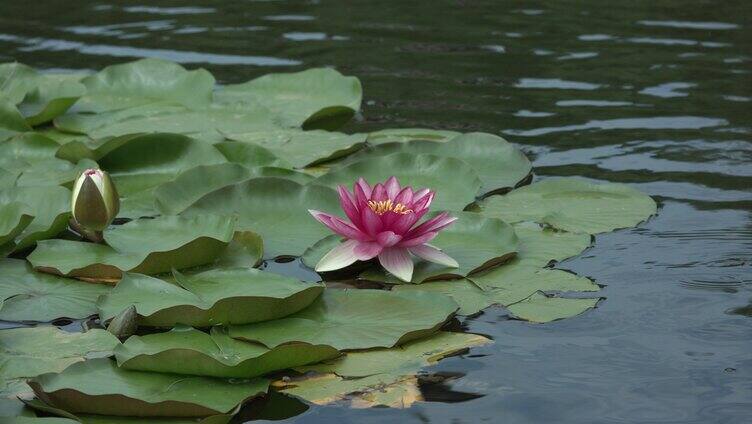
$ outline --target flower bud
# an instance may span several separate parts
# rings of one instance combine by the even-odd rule
[[[86,169],[79,177],[74,184],[72,196],[72,214],[77,223],[87,230],[96,231],[102,231],[107,228],[117,215],[119,211],[119,196],[113,183],[107,172],[97,169]]]

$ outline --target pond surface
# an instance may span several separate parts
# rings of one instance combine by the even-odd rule
[[[308,2],[47,1],[3,2],[0,6],[0,61],[16,60],[35,67],[53,69],[95,69],[140,57],[159,57],[210,70],[223,83],[237,83],[268,72],[293,71],[315,66],[331,66],[361,79],[365,90],[363,113],[345,132],[392,127],[424,127],[496,133],[521,146],[534,161],[536,176],[579,175],[596,180],[628,183],[654,196],[660,205],[659,215],[640,227],[596,237],[595,248],[557,266],[591,278],[604,286],[599,307],[575,318],[539,326],[509,319],[503,308],[492,308],[461,323],[463,329],[491,336],[496,344],[439,363],[421,385],[428,401],[404,410],[315,407],[286,421],[300,423],[478,423],[736,423],[748,421],[752,408],[752,3],[746,1],[515,2],[449,1]]]

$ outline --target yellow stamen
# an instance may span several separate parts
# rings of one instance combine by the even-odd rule
[[[371,200],[367,202],[370,209],[378,215],[382,215],[387,212],[392,212],[405,215],[414,212],[410,209],[408,209],[406,205],[399,203],[394,204],[392,200],[376,201]]]

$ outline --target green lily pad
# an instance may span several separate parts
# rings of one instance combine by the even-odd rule
[[[4,140],[20,133],[31,131],[32,129],[18,110],[15,105],[4,98],[0,97],[0,141]]]
[[[19,202],[12,202],[0,206],[0,246],[13,241],[31,222],[34,217],[28,214],[26,205]]]
[[[17,417],[0,417],[0,424],[78,424],[79,422],[75,420],[67,418],[53,417],[29,417],[19,416]]]
[[[263,375],[275,371],[318,362],[338,356],[339,352],[330,346],[301,343],[287,344],[270,349],[258,344],[241,341],[228,337],[226,328],[212,327],[210,334],[188,327],[178,327],[169,332],[132,337],[116,349],[116,358],[120,367],[134,370],[220,377],[230,377],[249,378]]]
[[[59,146],[54,140],[38,133],[24,133],[0,143],[0,167],[7,169],[18,169],[22,170],[30,164],[42,161],[47,161],[55,157],[56,152]]]
[[[230,337],[262,343],[271,348],[290,342],[304,342],[312,344],[327,344],[339,350],[366,349],[378,347],[391,347],[434,334],[454,313],[457,306],[451,299],[445,296],[425,293],[395,293],[384,290],[326,290],[322,296],[309,307],[294,315],[273,321],[230,327]]]
[[[490,193],[513,188],[530,174],[532,167],[530,162],[522,152],[502,138],[491,134],[481,133],[470,133],[455,137],[445,142],[439,142],[424,140],[415,140],[407,142],[401,142],[383,143],[355,154],[347,158],[348,163],[353,161],[398,153],[423,154],[431,154],[439,156],[460,159],[466,162],[476,171],[482,182],[481,194],[486,195]]]
[[[401,129],[389,129],[368,133],[367,141],[370,145],[374,145],[397,142],[408,142],[414,140],[422,140],[438,142],[445,142],[462,134],[454,131],[414,128],[403,128]]]
[[[13,321],[40,321],[45,322],[64,317],[74,319],[82,319],[97,313],[96,301],[99,296],[108,292],[110,288],[103,285],[86,283],[34,271],[26,261],[15,259],[0,259],[0,300],[5,300],[0,309],[0,320]]]
[[[547,296],[542,293],[536,293],[524,300],[506,307],[515,318],[537,323],[545,323],[578,315],[596,306],[601,298],[589,299],[563,298],[559,297]]]
[[[227,162],[224,156],[212,146],[204,142],[180,134],[150,134],[127,138],[125,142],[98,159],[101,168],[109,172],[118,189],[119,194],[123,197],[121,207],[121,215],[129,216],[128,212],[130,197],[145,193],[151,194],[150,190],[165,182],[170,181],[183,171],[199,165],[207,165]],[[153,197],[149,194],[148,198],[153,202]]]
[[[254,146],[260,146],[272,152],[278,157],[283,158],[297,168],[301,168],[332,160],[350,154],[364,146],[367,134],[355,134],[351,135],[340,133],[317,130],[311,131],[289,130],[277,130],[279,131],[256,132],[240,134],[229,134],[225,136],[231,140]],[[239,149],[232,144],[238,144],[231,142],[220,143],[221,145]]]
[[[203,69],[188,71],[178,64],[164,60],[148,58],[127,63],[108,66],[96,74],[86,77],[81,81],[86,87],[87,92],[77,106],[81,112],[103,112],[128,108],[166,100],[193,108],[203,108],[211,103],[215,79],[209,72]]]
[[[0,97],[3,97],[12,104],[17,104],[22,102],[27,93],[35,87],[38,75],[37,71],[30,67],[17,62],[0,63]]]
[[[252,267],[256,267],[262,263],[264,249],[263,248],[263,239],[257,234],[250,231],[237,231],[230,242],[227,247],[220,255],[214,264],[214,267],[219,268]]]
[[[403,345],[387,349],[376,349],[348,352],[337,358],[318,364],[295,368],[301,372],[333,373],[341,377],[363,377],[385,373],[394,374],[408,374],[416,372],[425,366],[429,366],[448,356],[461,352],[469,348],[492,343],[491,339],[475,334],[440,331],[429,337],[409,342]]]
[[[249,230],[257,233],[263,238],[266,255],[272,258],[284,255],[298,256],[302,254],[306,248],[328,234],[329,230],[311,217],[307,210],[312,209],[334,212],[340,209],[338,197],[335,191],[329,188],[316,185],[305,186],[286,179],[266,177],[252,179],[217,190],[205,196],[185,210],[186,215],[213,213],[237,213],[239,218],[238,223],[238,230]]]
[[[119,340],[114,336],[106,331],[98,329],[93,329],[83,333],[70,333],[51,326],[7,329],[0,331],[0,379],[30,378],[41,374],[53,372],[61,372],[70,365],[90,358],[111,356],[115,347],[120,344]]]
[[[473,212],[452,212],[452,216],[459,218],[452,225],[442,230],[436,238],[431,241],[431,245],[438,247],[460,264],[459,268],[453,268],[417,259],[411,283],[416,284],[437,279],[458,278],[494,267],[509,260],[516,254],[518,241],[514,231],[513,227],[498,219],[488,218]],[[386,282],[390,284],[405,284],[404,282],[386,273],[380,268],[365,271],[360,277],[367,280]]]
[[[204,377],[125,370],[118,368],[114,361],[107,359],[95,359],[74,364],[57,374],[42,374],[29,382],[39,398],[49,405],[74,413],[101,414],[131,416],[197,417],[226,413],[233,410],[240,404],[267,391],[268,381],[263,379],[243,380],[226,380]]]
[[[139,316],[139,324],[149,326],[169,326],[180,324],[202,327],[221,324],[248,323],[280,318],[301,310],[313,302],[324,291],[321,284],[304,283],[292,278],[249,268],[233,268],[229,269],[215,269],[189,276],[175,273],[175,277],[180,285],[175,285],[159,279],[137,274],[125,274],[122,281],[108,294],[100,299],[98,303],[101,318],[105,320],[114,316],[131,305],[135,305]]]
[[[63,114],[85,94],[86,89],[82,83],[54,75],[39,75],[36,81],[36,86],[27,93],[23,101],[18,105],[18,109],[25,118],[29,125],[34,126],[49,122],[58,116]]]
[[[408,185],[414,188],[430,188],[438,190],[431,207],[437,210],[461,210],[474,201],[480,188],[481,182],[476,172],[466,163],[458,159],[425,154],[416,155],[404,153],[396,154],[365,159],[352,164],[334,168],[328,173],[317,179],[315,183],[335,188],[339,184],[350,187],[360,176],[372,184],[385,181],[392,176],[396,176],[404,187]],[[451,178],[446,177],[451,174]]]
[[[648,196],[626,185],[613,183],[597,184],[578,178],[550,178],[516,190],[502,196],[491,196],[480,203],[481,213],[487,216],[500,218],[510,223],[529,221],[543,223],[562,230],[574,232],[583,232],[594,234],[635,226],[655,214],[657,209],[655,201]]]
[[[66,228],[70,215],[70,200],[71,192],[67,188],[59,186],[30,186],[26,187],[16,187],[0,190],[0,204],[6,204],[14,202],[24,203],[28,207],[27,213],[35,217],[16,238],[16,250],[20,250],[33,245],[36,241],[47,239],[55,236]]]
[[[164,112],[165,106],[153,107],[153,111],[144,111],[136,116],[124,117],[125,113],[113,113],[96,120],[96,128],[86,133],[92,138],[97,139],[120,136],[135,133],[172,133],[189,135],[199,139],[215,142],[222,141],[225,133],[239,133],[271,130],[280,128],[278,124],[267,110],[262,108],[239,108],[217,105],[213,105],[205,109],[199,110],[171,109]],[[81,116],[77,120],[80,126],[95,126],[93,122],[80,123],[85,120]]]
[[[302,264],[314,270],[316,265],[321,259],[325,255],[335,247],[340,244],[343,240],[342,236],[335,234],[331,234],[318,241],[307,249],[306,249],[301,258]]]
[[[321,129],[334,130],[350,120],[360,108],[362,97],[362,88],[357,78],[344,76],[335,70],[326,68],[317,68],[294,73],[268,74],[242,84],[224,86],[215,93],[215,101],[230,104],[255,104],[263,106],[273,112],[284,126],[308,129]]]
[[[313,178],[305,174],[284,168],[266,167],[247,168],[237,163],[221,163],[213,165],[198,166],[185,171],[172,181],[160,185],[153,191],[157,210],[164,214],[177,214],[183,211],[207,194],[226,186],[257,177],[275,177],[287,179],[303,184],[310,182]]]
[[[171,216],[137,220],[105,230],[104,238],[108,245],[65,240],[48,240],[39,243],[36,249],[27,258],[35,267],[62,275],[80,277],[108,279],[119,279],[124,271],[154,274],[211,263],[221,254],[233,236],[235,223],[232,217],[209,215],[198,215],[193,217]]]

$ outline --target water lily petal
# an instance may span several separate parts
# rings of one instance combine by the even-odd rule
[[[387,195],[389,199],[395,199],[401,190],[401,187],[396,177],[392,176],[388,178],[384,185]]]
[[[408,238],[417,237],[427,232],[437,232],[451,224],[458,219],[450,216],[445,211],[432,218],[418,226],[412,229],[407,235]]]
[[[374,187],[369,200],[378,201],[376,202],[381,201],[388,200],[388,197],[386,189],[383,184],[379,183],[374,186]]]
[[[416,200],[416,195],[413,196],[413,204],[411,205],[411,209],[416,212],[421,211],[427,210],[429,208],[432,201],[435,195],[435,192],[429,191],[426,195],[422,196]]]
[[[411,247],[427,243],[437,236],[439,234],[436,232],[428,232],[416,237],[409,237],[405,236],[402,241],[397,244],[401,247]]]
[[[360,214],[353,195],[349,192],[345,186],[339,185],[337,188],[339,196],[340,204],[343,210],[352,223],[357,227],[360,220]]]
[[[354,239],[362,241],[366,241],[370,239],[370,237],[357,228],[338,217],[322,212],[314,210],[309,210],[312,216],[320,222],[336,233],[342,236],[350,239]]]
[[[400,215],[389,225],[389,229],[395,232],[395,233],[403,235],[407,233],[412,227],[428,210],[424,209],[423,211]]]
[[[395,196],[394,203],[406,205],[408,208],[412,202],[413,196],[413,192],[412,188],[408,186],[403,189]]]
[[[359,228],[364,232],[370,236],[374,237],[382,231],[383,225],[380,217],[368,207],[360,209],[360,223]]]
[[[458,262],[439,249],[428,244],[423,244],[409,248],[409,251],[413,254],[427,261],[451,267],[459,267]]]
[[[413,263],[408,250],[403,248],[393,247],[384,249],[378,256],[379,261],[384,268],[398,278],[409,283],[411,281],[413,272]]]
[[[362,190],[365,195],[366,199],[370,199],[372,192],[372,187],[368,184],[366,180],[361,177],[357,180],[355,184]]]
[[[395,246],[402,238],[402,236],[394,233],[393,231],[383,231],[377,235],[376,239],[379,244],[385,248]]]
[[[340,269],[348,266],[357,261],[359,259],[353,251],[359,242],[355,240],[348,240],[338,245],[321,258],[314,269],[318,272],[325,272]]]
[[[364,261],[369,260],[377,256],[383,251],[383,247],[377,242],[358,242],[354,249],[354,253],[358,260]]]
[[[359,210],[361,210],[368,207],[368,202],[370,198],[372,190],[365,182],[363,183],[368,187],[364,188],[361,184],[355,183],[353,194],[354,192],[355,203]],[[361,178],[359,181],[363,180]]]

